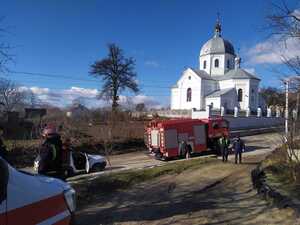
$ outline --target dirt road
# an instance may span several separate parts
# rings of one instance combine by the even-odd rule
[[[279,209],[270,206],[256,194],[256,190],[253,189],[250,174],[255,165],[262,160],[278,142],[278,136],[271,134],[264,134],[245,138],[247,143],[249,152],[245,154],[244,163],[241,165],[235,165],[232,161],[232,155],[229,163],[224,163],[221,162],[204,164],[200,169],[193,171],[187,171],[179,175],[170,175],[164,176],[150,182],[138,184],[130,189],[114,193],[108,196],[99,195],[88,207],[82,208],[77,215],[78,223],[82,225],[87,224],[91,225],[96,224],[227,224],[300,224],[295,217],[291,209]]]
[[[68,181],[72,182],[76,182],[78,180],[87,179],[91,178],[92,179],[96,176],[103,175],[101,174],[113,171],[115,172],[123,170],[132,169],[137,169],[151,167],[159,165],[162,165],[173,162],[166,162],[154,159],[153,156],[148,155],[148,152],[134,152],[118,155],[114,155],[110,157],[111,167],[108,165],[105,171],[97,173],[89,174],[84,174],[69,178]],[[268,143],[274,142],[273,147],[276,143],[275,139],[279,140],[278,139],[278,135],[274,133],[270,133],[268,134],[264,134],[251,136],[243,137],[247,145],[247,153],[244,155],[250,155],[254,154],[256,155],[260,154],[264,154],[270,151],[270,148],[266,148],[258,145],[263,141],[268,139]]]

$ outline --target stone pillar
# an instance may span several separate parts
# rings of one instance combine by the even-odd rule
[[[279,107],[276,107],[276,116],[278,119],[281,115],[281,113]]]
[[[234,117],[238,117],[238,107],[234,107]]]
[[[246,111],[246,117],[249,117],[250,115],[250,108],[248,107]]]
[[[220,113],[222,117],[225,115],[225,109],[222,105],[221,108],[221,112]]]
[[[271,108],[268,108],[267,111],[267,117],[272,117],[272,112]]]
[[[261,117],[262,113],[262,111],[260,107],[258,107],[257,110],[257,117]]]

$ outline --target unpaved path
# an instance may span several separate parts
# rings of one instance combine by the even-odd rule
[[[104,196],[99,193],[99,197],[93,200],[88,206],[81,209],[77,215],[78,223],[82,225],[87,224],[91,225],[96,224],[227,224],[296,224],[300,224],[295,217],[291,209],[280,209],[269,206],[267,202],[261,199],[253,188],[250,175],[252,170],[270,151],[274,147],[278,140],[276,135],[265,134],[250,137],[246,140],[249,147],[249,151],[245,156],[243,165],[235,165],[231,160],[227,163],[218,162],[205,164],[197,170],[191,171],[189,170],[179,175],[172,175],[164,176],[150,182],[138,184],[130,189],[114,193],[108,196]]]

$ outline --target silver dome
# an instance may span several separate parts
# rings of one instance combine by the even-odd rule
[[[202,47],[200,52],[200,56],[210,54],[222,54],[229,53],[227,54],[235,55],[235,53],[233,45],[228,41],[217,35],[215,35],[212,39],[208,40]]]

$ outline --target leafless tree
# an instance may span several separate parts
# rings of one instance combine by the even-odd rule
[[[4,112],[9,112],[18,109],[18,107],[23,106],[26,98],[26,93],[21,90],[20,89],[18,85],[12,81],[7,79],[1,78],[0,81],[0,102],[4,104],[3,105],[2,107]]]
[[[119,97],[120,93],[126,89],[130,90],[136,93],[139,91],[138,85],[135,79],[136,78],[135,65],[135,60],[132,58],[127,58],[125,57],[122,49],[115,44],[109,44],[108,47],[109,52],[107,57],[95,62],[91,67],[90,74],[96,77],[101,77],[104,83],[103,82],[102,90],[99,97],[112,101],[112,110],[115,112],[118,106]]]
[[[277,3],[273,2],[272,5],[272,12],[266,17],[267,21],[267,28],[271,33],[272,36],[274,36],[284,43],[286,48],[288,48],[287,42],[292,40],[300,44],[300,9],[295,8],[291,9],[284,0],[282,0],[281,3]],[[282,55],[282,59],[289,69],[298,75],[300,75],[300,55],[297,55],[290,57]]]

